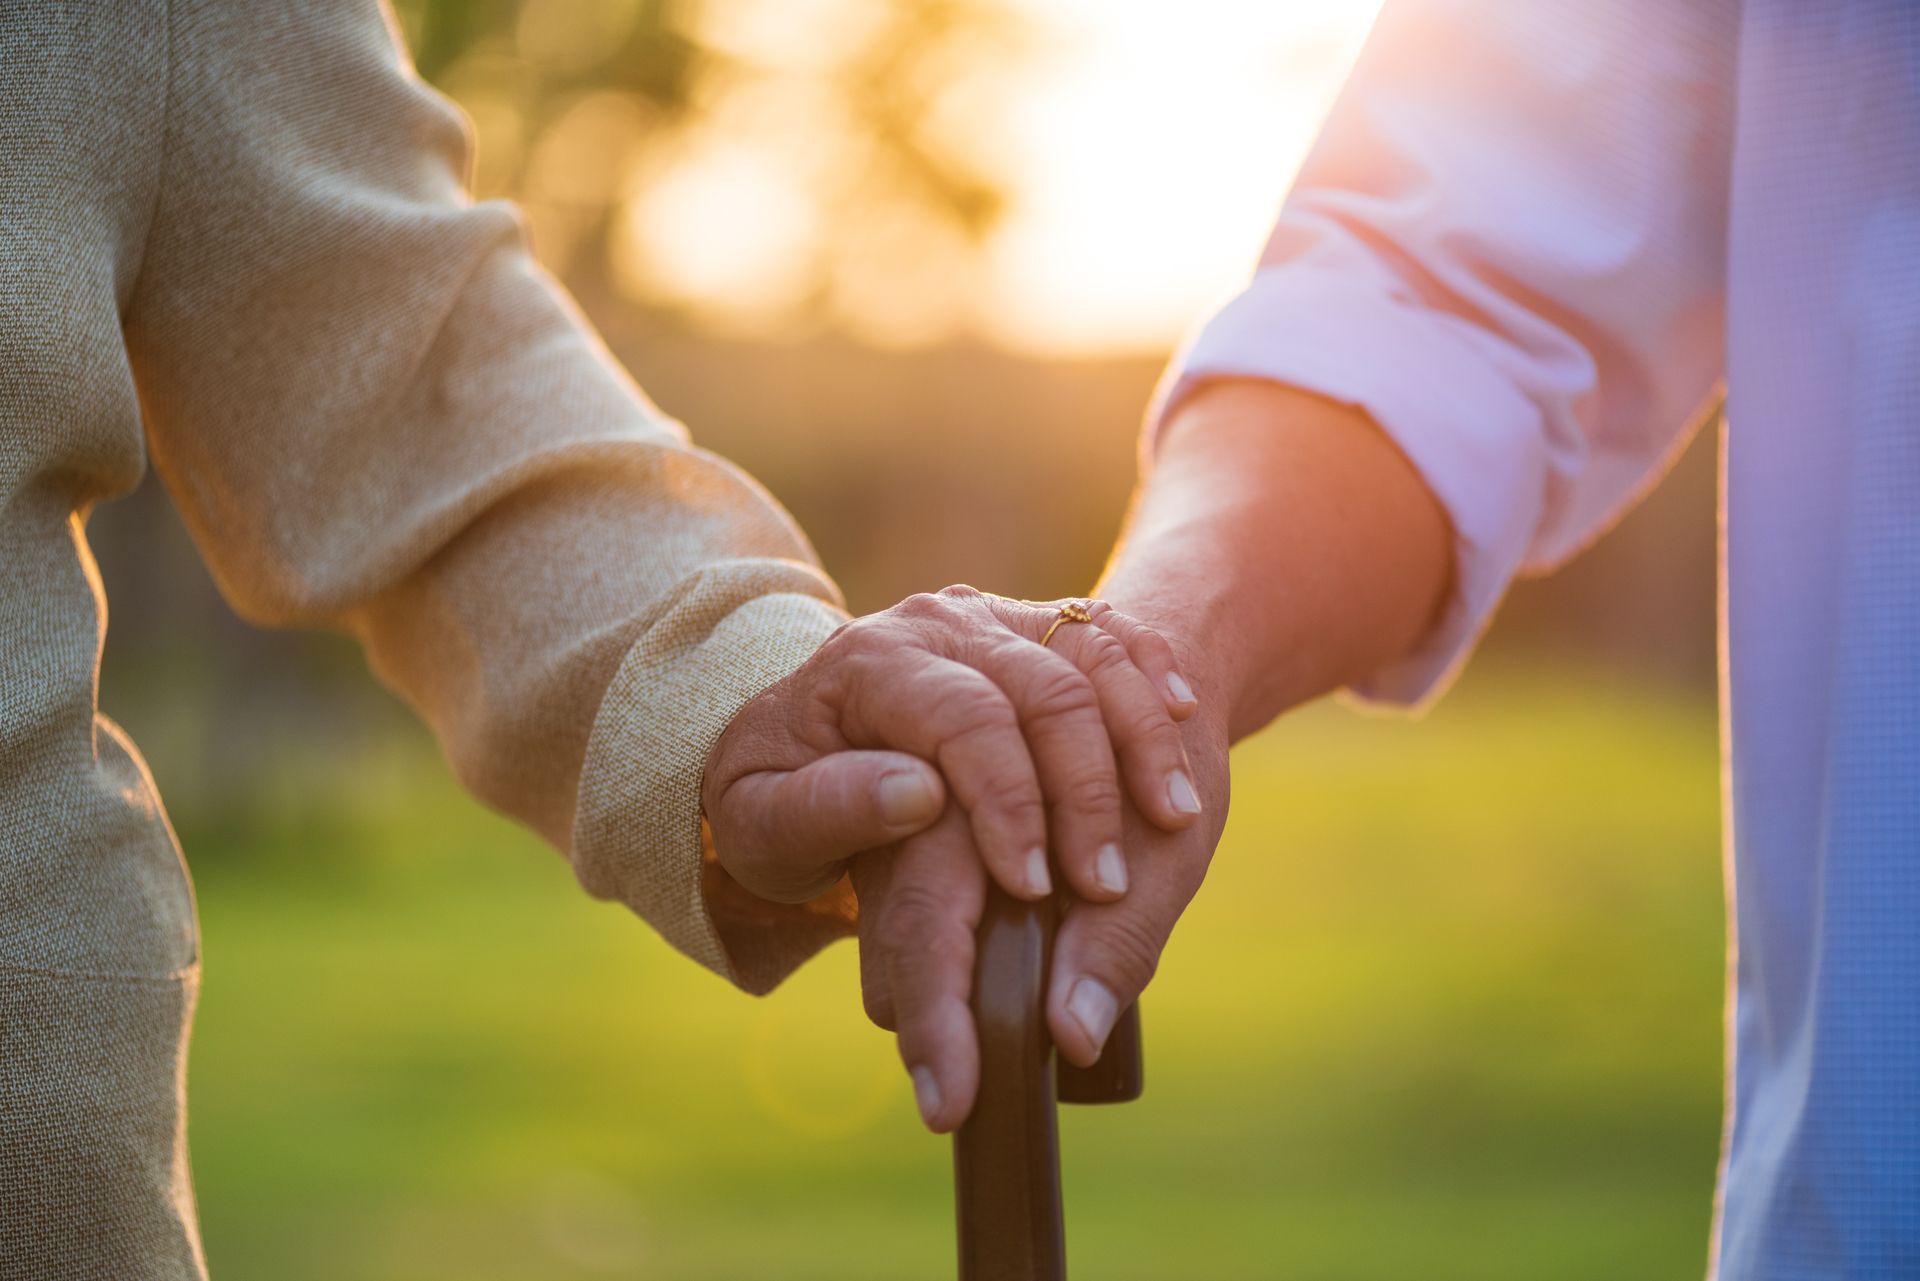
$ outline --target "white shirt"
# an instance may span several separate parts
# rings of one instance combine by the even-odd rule
[[[1594,537],[1660,473],[1724,379],[1728,399],[1723,570],[1735,955],[1734,1058],[1714,1271],[1719,1278],[1920,1278],[1920,4],[1799,0],[1428,0],[1390,4],[1287,202],[1252,284],[1200,330],[1171,370],[1158,416],[1208,376],[1263,376],[1364,408],[1414,462],[1453,519],[1458,588],[1443,622],[1413,655],[1368,683],[1366,694],[1413,702],[1436,690],[1469,648],[1516,571],[1551,568]]]

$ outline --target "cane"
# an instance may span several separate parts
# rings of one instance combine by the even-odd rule
[[[1128,1102],[1142,1093],[1143,1071],[1137,1004],[1119,1017],[1099,1060],[1089,1069],[1056,1062],[1043,1006],[1058,907],[1051,901],[1025,903],[992,889],[978,930],[973,1005],[981,1056],[979,1090],[970,1117],[955,1136],[955,1187],[960,1281],[1065,1281],[1065,1248],[1055,1104]]]

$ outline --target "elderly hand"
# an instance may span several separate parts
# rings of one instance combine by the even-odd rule
[[[1155,631],[1102,604],[1094,605],[1092,622],[1061,625],[1046,648],[1039,643],[1059,616],[1058,605],[1034,605],[953,587],[846,624],[801,668],[745,705],[720,738],[708,760],[702,795],[719,863],[741,886],[769,901],[804,902],[830,889],[858,851],[890,845],[951,813],[989,874],[1012,895],[1031,900],[1051,893],[1053,865],[1075,893],[1093,902],[1113,902],[1128,891],[1120,778],[1134,807],[1150,824],[1172,832],[1192,824],[1202,809],[1177,722],[1192,714],[1195,703],[1169,646]]]

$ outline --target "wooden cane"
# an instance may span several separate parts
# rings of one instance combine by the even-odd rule
[[[954,1138],[955,1179],[960,1281],[1064,1281],[1066,1268],[1055,1100],[1073,1103],[1125,1102],[1138,1097],[1144,1084],[1137,1004],[1128,1008],[1117,1021],[1098,1062],[1084,1069],[1056,1060],[1045,1017],[1045,995],[1057,909],[1053,902],[1027,903],[990,890],[977,938],[973,1007],[981,1055],[979,1091],[971,1114]]]

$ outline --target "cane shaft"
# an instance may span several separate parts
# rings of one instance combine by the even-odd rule
[[[955,1187],[961,1281],[1065,1281],[1065,1259],[1051,1041],[1045,1023],[1044,998],[1055,912],[1052,902],[1024,903],[992,890],[978,935],[973,1005],[981,1053],[980,1088],[969,1118],[955,1136]]]

